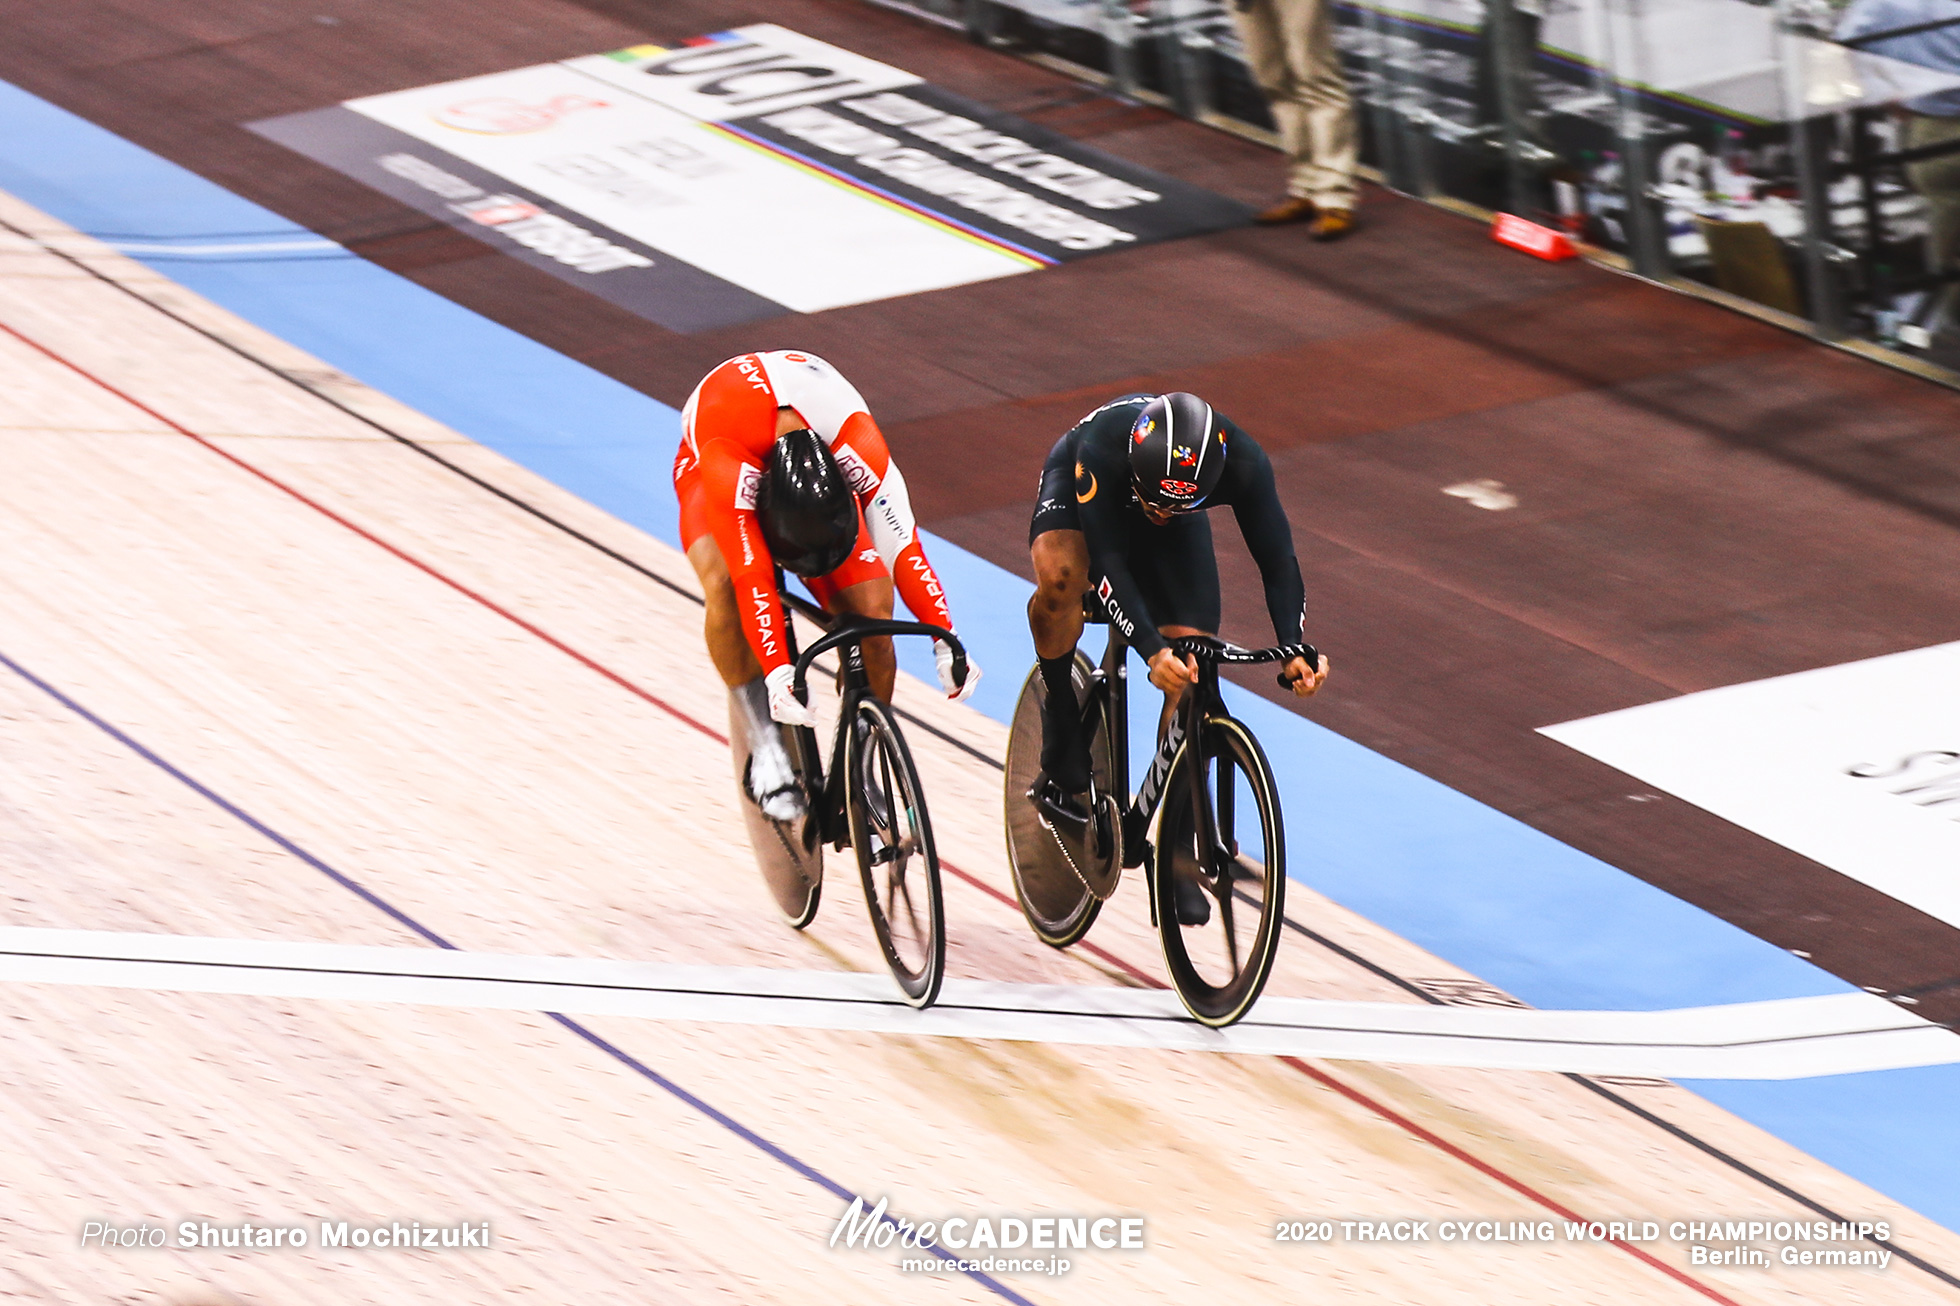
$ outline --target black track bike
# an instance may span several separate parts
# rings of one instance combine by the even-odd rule
[[[745,731],[731,697],[730,738],[749,837],[766,882],[790,925],[801,930],[815,917],[821,896],[824,845],[854,848],[872,924],[888,966],[910,1005],[923,1008],[936,1001],[945,969],[945,924],[939,867],[921,782],[892,708],[872,693],[860,646],[863,639],[884,635],[921,635],[946,640],[953,651],[955,677],[964,680],[965,651],[953,633],[935,625],[830,614],[795,596],[784,595],[785,604],[825,629],[825,633],[798,655],[793,625],[786,620],[784,634],[795,662],[794,689],[803,700],[813,660],[834,649],[839,651],[840,706],[827,769],[813,728],[781,726],[806,800],[806,815],[795,822],[774,822],[747,798],[748,751]]]
[[[1271,973],[1285,910],[1285,841],[1279,799],[1269,763],[1251,730],[1228,713],[1219,690],[1219,665],[1284,662],[1298,656],[1317,666],[1318,652],[1305,643],[1251,651],[1206,636],[1175,639],[1170,647],[1197,660],[1199,679],[1183,696],[1138,791],[1130,796],[1127,700],[1127,642],[1113,625],[1100,667],[1076,653],[1072,679],[1092,760],[1092,785],[1084,795],[1064,795],[1039,770],[1045,688],[1037,667],[1023,687],[1012,723],[1005,768],[1005,812],[1009,856],[1019,902],[1036,935],[1053,947],[1067,947],[1084,937],[1127,867],[1143,867],[1170,977],[1186,1008],[1202,1023],[1216,1027],[1232,1024],[1249,1012]],[[1090,620],[1108,624],[1100,603],[1088,600]]]

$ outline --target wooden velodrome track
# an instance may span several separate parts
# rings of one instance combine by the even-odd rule
[[[1538,733],[1539,728],[1681,694],[1960,639],[1960,395],[1702,302],[1593,267],[1541,264],[1494,245],[1476,223],[1369,187],[1359,239],[1319,246],[1295,228],[1229,230],[1010,278],[687,336],[662,329],[260,136],[243,124],[369,95],[768,20],[915,72],[940,86],[1250,205],[1270,202],[1279,177],[1271,150],[1096,90],[865,0],[502,0],[490,22],[477,0],[336,0],[309,8],[247,0],[1,2],[0,75],[433,291],[675,408],[721,358],[792,341],[837,363],[863,391],[906,468],[923,525],[977,555],[1024,574],[1032,468],[1067,424],[1127,389],[1193,389],[1245,424],[1275,457],[1313,608],[1313,634],[1342,665],[1340,692],[1315,701],[1315,721],[1858,985],[1914,998],[1929,1019],[1960,1022],[1960,930],[1683,800],[1628,792],[1625,775]],[[1256,640],[1267,625],[1251,560],[1220,531],[1226,634]],[[1516,511],[1485,513],[1438,490],[1481,477],[1501,480],[1521,499]],[[974,473],[970,449],[990,449],[999,474]]]
[[[847,1302],[992,1299],[1000,1289],[1037,1302],[1358,1300],[1400,1302],[1951,1301],[1950,1285],[1912,1265],[1773,1272],[1692,1268],[1676,1244],[1277,1244],[1280,1218],[1814,1218],[1817,1207],[1892,1223],[1893,1243],[1938,1269],[1960,1267],[1960,1238],[1664,1082],[1603,1085],[1572,1077],[555,1017],[535,1014],[9,985],[0,1032],[0,1294],[50,1302],[632,1301]],[[669,549],[12,200],[0,217],[32,235],[0,250],[0,779],[9,925],[404,946],[440,937],[469,950],[817,969],[877,969],[864,914],[836,860],[822,915],[803,935],[782,926],[748,862],[687,566]],[[1006,894],[997,772],[937,737],[913,731],[946,860],[954,976],[1080,984],[1155,984],[1157,949],[1135,889],[1120,894],[1085,948],[1058,954],[1035,943]],[[1146,1251],[1078,1254],[1069,1275],[911,1278],[888,1255],[825,1248],[849,1192],[913,1213],[1139,1213],[1149,1221]],[[491,1222],[496,1245],[481,1252],[79,1250],[84,1223],[327,1219]],[[1270,993],[1397,1001],[1473,979],[1296,885],[1294,907],[1326,940],[1289,934]],[[251,357],[310,377],[340,400],[666,578],[665,588],[288,382]],[[1001,728],[906,682],[902,704],[968,747],[997,758]],[[174,321],[144,298],[189,319],[251,358]]]

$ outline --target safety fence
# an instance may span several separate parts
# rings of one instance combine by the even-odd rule
[[[1401,0],[1399,4],[1334,3],[1334,37],[1354,95],[1364,161],[1391,187],[1415,196],[1515,214],[1564,231],[1656,280],[1704,284],[1790,317],[1825,339],[1870,341],[1949,370],[1960,361],[1960,4],[1953,0],[1775,0]],[[961,28],[974,40],[1063,66],[1110,89],[1228,129],[1269,131],[1273,123],[1246,67],[1232,5],[1214,0],[876,0]]]

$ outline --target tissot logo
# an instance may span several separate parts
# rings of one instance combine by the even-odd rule
[[[513,97],[483,97],[458,101],[437,110],[431,115],[437,122],[454,130],[487,135],[523,134],[545,130],[566,115],[578,111],[610,108],[607,102],[580,95],[561,95],[540,103],[529,103]]]

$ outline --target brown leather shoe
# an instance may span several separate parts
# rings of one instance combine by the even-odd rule
[[[1350,233],[1357,224],[1352,209],[1322,209],[1309,228],[1308,236],[1317,241],[1331,241],[1339,239]]]
[[[1261,225],[1281,225],[1311,220],[1316,216],[1317,208],[1312,200],[1301,197],[1291,197],[1255,215],[1254,221]]]

